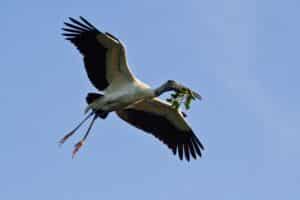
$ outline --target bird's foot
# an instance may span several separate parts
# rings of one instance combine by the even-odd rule
[[[83,145],[84,144],[84,140],[80,140],[76,145],[75,143],[74,149],[72,153],[72,158],[74,158],[76,154]]]
[[[59,145],[63,145],[67,139],[75,133],[74,129],[73,131],[72,131],[64,136],[60,141],[59,139]]]
[[[72,153],[72,158],[74,158],[76,154],[83,145],[85,141],[88,136],[91,129],[94,123],[97,118],[97,115],[93,113],[91,113],[95,115],[94,116],[89,126],[87,131],[81,140],[76,144],[75,143],[74,149]]]

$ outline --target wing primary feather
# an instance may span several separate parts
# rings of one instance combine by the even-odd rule
[[[76,26],[67,22],[64,22],[65,25],[69,27],[74,28],[76,30],[80,30],[84,32],[89,31],[89,29],[85,29],[81,27]]]
[[[177,149],[176,144],[172,144],[171,147],[173,154],[176,155],[176,151]]]
[[[183,144],[178,144],[178,154],[181,161],[183,158]]]
[[[80,34],[81,32],[81,31],[73,29],[65,28],[63,28],[61,29],[67,32],[76,33]]]
[[[184,145],[184,147],[185,157],[187,161],[190,161],[190,155],[189,150],[189,146],[186,142]]]
[[[73,33],[62,33],[63,36],[69,36],[74,37],[78,35],[79,34]]]
[[[197,143],[192,139],[191,138],[191,142],[193,143],[193,147],[194,146],[197,153],[201,158],[202,153],[201,155],[201,153],[200,148],[199,148]]]
[[[84,17],[80,16],[79,18],[85,23],[92,28],[96,30],[98,29],[91,24],[91,23],[87,21]]]
[[[193,145],[191,141],[191,140],[190,138],[189,145],[191,154],[194,159],[196,159],[197,158]]]
[[[69,16],[70,21],[71,21],[76,24],[89,30],[93,30],[93,27],[90,27],[74,19],[70,17]]]
[[[172,151],[175,156],[176,154],[176,148],[173,148]]]
[[[193,136],[194,140],[195,140],[202,150],[204,150],[204,146],[203,145],[195,135],[193,133]]]

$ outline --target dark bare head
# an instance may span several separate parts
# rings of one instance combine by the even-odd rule
[[[174,91],[179,92],[183,90],[183,89],[190,90],[195,97],[200,100],[203,98],[197,93],[198,92],[193,91],[187,87],[186,87],[179,83],[173,80],[168,80],[168,81],[164,83],[164,84],[159,87],[155,89],[155,96],[159,96],[164,93],[170,91]]]

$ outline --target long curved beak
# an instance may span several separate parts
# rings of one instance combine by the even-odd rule
[[[193,96],[197,98],[198,100],[202,100],[202,96],[198,93],[194,91],[191,91]]]

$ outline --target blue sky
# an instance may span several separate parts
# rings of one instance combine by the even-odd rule
[[[299,110],[299,63],[300,32],[299,23],[299,0],[273,1],[268,0],[247,2],[239,0],[183,1],[144,1],[140,0],[114,1],[18,1],[4,1],[0,3],[1,38],[0,81],[2,117],[0,155],[1,160],[0,199],[62,199],[66,200],[97,199],[228,199],[232,200],[249,199],[299,199],[300,191]],[[80,56],[76,49],[60,36],[62,24],[69,17],[84,16],[101,30],[110,32],[126,43],[130,66],[137,77],[155,87],[169,79],[175,79],[195,89],[204,97],[203,101],[194,103],[187,119],[206,147],[203,158],[189,163],[180,161],[164,146],[151,136],[131,127],[112,114],[106,121],[97,120],[87,143],[74,160],[70,157],[73,145],[80,139],[83,129],[60,149],[56,142],[82,119],[85,106],[84,98],[88,92],[95,91],[87,79]]]

